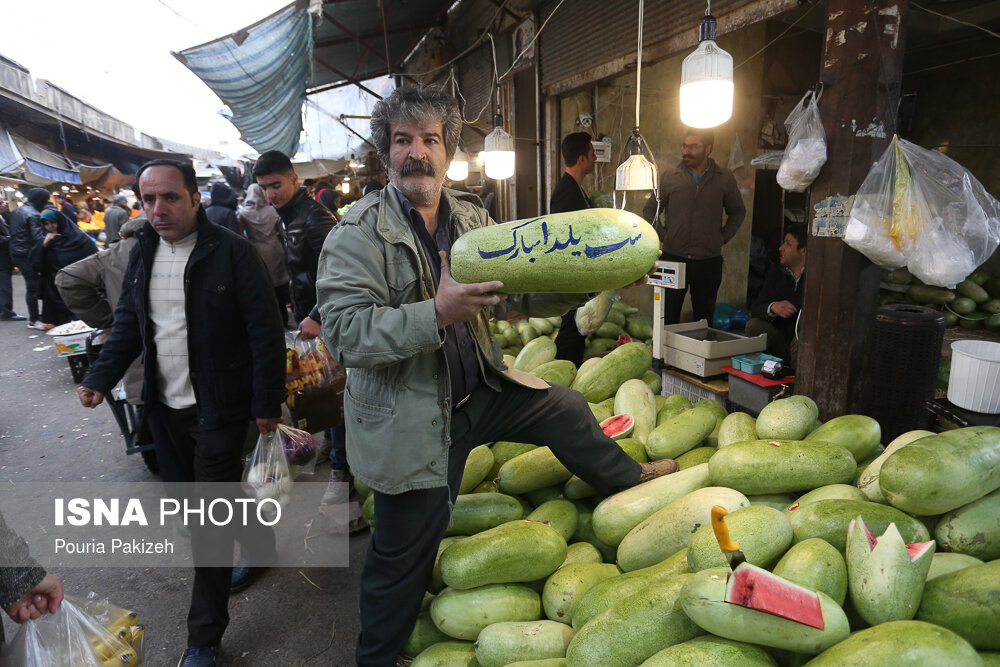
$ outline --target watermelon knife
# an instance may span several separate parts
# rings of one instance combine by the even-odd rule
[[[728,513],[723,506],[713,506],[711,512],[713,530],[720,547],[732,570],[727,582],[726,602],[777,616],[822,630],[825,626],[820,598],[816,592],[782,578],[747,562],[739,544],[732,540],[724,518]]]

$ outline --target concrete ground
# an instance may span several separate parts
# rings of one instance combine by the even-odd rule
[[[124,441],[109,409],[103,405],[90,411],[79,404],[67,360],[57,357],[51,339],[44,332],[28,330],[23,322],[0,322],[0,482],[109,480],[128,482],[155,480],[139,455],[126,456]],[[360,571],[369,538],[367,531],[351,538],[349,568],[274,568],[230,601],[230,624],[223,641],[221,665],[248,666],[353,665],[353,646],[359,629],[358,600]],[[179,568],[78,568],[58,571],[67,593],[82,596],[93,590],[120,606],[136,611],[145,627],[145,666],[175,666],[186,645],[186,619],[193,571]],[[15,310],[25,315],[24,282],[18,274],[13,277]],[[8,641],[18,628],[3,615]],[[316,479],[324,484],[329,468],[325,465],[318,467]]]

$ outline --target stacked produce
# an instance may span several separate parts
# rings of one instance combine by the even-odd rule
[[[953,290],[928,286],[914,283],[914,279],[904,268],[893,271],[884,271],[882,277],[884,286],[909,286],[904,293],[883,288],[881,295],[881,303],[914,303],[940,310],[944,314],[947,327],[960,326],[970,330],[985,329],[992,332],[1000,332],[1000,276],[992,278],[987,271],[980,269],[971,274]]]
[[[468,459],[454,513],[418,620],[404,651],[416,667],[437,665],[610,667],[684,665],[978,665],[1000,662],[1000,427],[971,427],[944,432],[910,431],[883,447],[879,423],[864,415],[844,415],[821,423],[815,402],[803,395],[780,399],[765,407],[757,419],[739,411],[728,415],[714,400],[693,403],[682,395],[660,396],[659,376],[649,371],[651,355],[645,344],[632,341],[563,374],[564,380],[586,397],[596,418],[627,454],[638,462],[675,457],[681,470],[602,499],[587,482],[573,475],[547,447],[503,441],[477,447]],[[724,508],[729,532],[752,571],[772,588],[812,599],[824,622],[820,628],[735,603],[737,579],[709,524],[713,506]],[[543,361],[527,371],[545,376],[557,361]],[[540,345],[522,350],[544,360]],[[371,522],[372,496],[364,509]]]
[[[627,342],[637,341],[652,345],[652,319],[637,316],[638,309],[611,297],[613,291],[602,294],[578,309],[577,324],[580,329],[587,332],[585,355],[594,355],[607,352]],[[540,318],[532,317],[521,321],[493,320],[490,324],[492,333],[505,354],[516,359],[524,348],[532,341],[541,338],[555,339],[561,325],[561,317]],[[591,318],[587,324],[580,325],[583,318]],[[604,308],[598,303],[605,298],[607,301]],[[543,342],[543,349],[548,349],[548,345]],[[549,360],[554,359],[554,346],[553,353]]]

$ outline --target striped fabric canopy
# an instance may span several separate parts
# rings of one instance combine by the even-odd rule
[[[307,2],[299,0],[257,23],[225,37],[172,54],[194,73],[225,102],[232,114],[230,120],[239,130],[244,141],[260,152],[278,150],[290,156],[296,152],[302,127],[301,109],[305,96],[312,54],[312,16],[306,9]]]

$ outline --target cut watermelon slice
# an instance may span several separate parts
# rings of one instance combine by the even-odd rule
[[[915,561],[929,550],[934,548],[934,540],[909,544],[905,545],[907,553],[911,561]],[[869,550],[874,550],[878,543],[878,538],[874,537],[866,525],[862,520],[861,525],[864,530],[865,535],[869,545]]]
[[[622,439],[630,435],[633,430],[634,425],[634,421],[633,417],[627,414],[622,414],[611,417],[601,422],[600,426],[605,435],[615,440]]]
[[[782,578],[754,565],[743,563],[737,567],[728,579],[725,602],[770,614],[822,630],[825,626],[822,609],[822,602],[816,592]]]
[[[907,551],[911,561],[915,561],[930,549],[934,548],[935,544],[933,540],[924,542],[908,544],[906,545]]]

